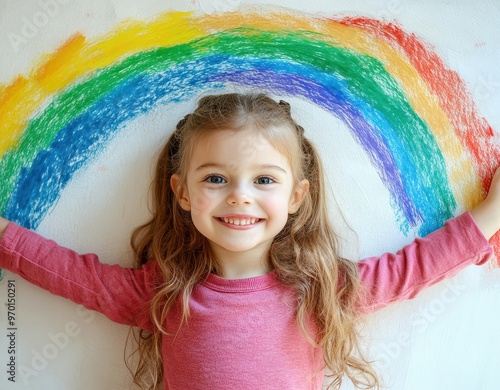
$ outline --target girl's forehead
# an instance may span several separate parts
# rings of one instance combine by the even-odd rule
[[[248,144],[259,143],[266,143],[272,145],[278,149],[282,149],[293,144],[294,133],[289,126],[275,126],[264,128],[257,127],[252,125],[250,125],[236,129],[228,128],[212,129],[199,132],[201,133],[196,138],[196,143],[203,142],[207,142],[215,140],[219,142],[234,142],[234,140],[245,140]],[[285,144],[279,146],[276,144]]]
[[[262,132],[256,129],[252,128],[243,128],[235,130],[231,129],[219,129],[208,131],[203,132],[198,138],[198,144],[203,143],[214,142],[218,142],[231,143],[245,140],[250,143],[258,140],[265,139]]]
[[[238,129],[240,130],[225,129],[206,131],[197,138],[193,146],[191,158],[190,161],[194,163],[209,159],[221,161],[227,160],[234,161],[248,161],[273,160],[278,161],[282,164],[289,165],[288,158],[277,145],[266,137],[264,131],[253,128]]]

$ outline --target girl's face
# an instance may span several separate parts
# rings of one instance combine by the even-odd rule
[[[279,152],[258,132],[252,129],[245,129],[240,131],[223,130],[212,132],[201,137],[195,144],[187,173],[186,185],[181,188],[178,175],[173,175],[171,182],[173,190],[177,193],[181,207],[185,210],[191,212],[193,222],[198,231],[207,238],[218,261],[224,266],[224,261],[235,261],[242,258],[264,259],[273,239],[285,226],[289,214],[297,211],[308,189],[307,179],[295,187],[290,165],[287,158]]]

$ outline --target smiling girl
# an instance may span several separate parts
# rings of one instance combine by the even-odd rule
[[[500,228],[500,174],[495,174],[488,197],[473,210],[447,222],[444,227],[424,238],[419,238],[395,254],[386,254],[356,262],[342,258],[338,253],[337,239],[329,219],[322,168],[316,150],[290,115],[290,106],[263,95],[226,94],[201,98],[196,110],[180,121],[160,155],[153,184],[153,207],[151,220],[133,233],[132,242],[139,264],[136,270],[100,263],[95,254],[80,255],[2,218],[0,222],[0,266],[18,274],[37,285],[104,314],[114,321],[139,328],[139,363],[134,372],[134,383],[145,389],[157,388],[162,382],[165,389],[321,389],[326,371],[332,387],[338,388],[346,375],[356,386],[379,387],[377,376],[360,350],[356,324],[361,315],[400,300],[412,298],[424,288],[454,275],[469,264],[484,264],[493,252],[487,240]]]

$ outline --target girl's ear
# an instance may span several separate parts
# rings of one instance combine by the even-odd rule
[[[298,210],[304,199],[309,190],[309,182],[306,178],[300,182],[300,183],[296,185],[291,195],[289,204],[288,209],[288,214],[294,214]]]
[[[174,193],[179,204],[183,210],[187,211],[191,211],[191,206],[188,194],[186,189],[180,183],[180,175],[176,173],[171,176],[170,181],[171,188]]]

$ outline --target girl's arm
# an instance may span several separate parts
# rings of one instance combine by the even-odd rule
[[[36,233],[0,218],[0,267],[19,275],[28,281],[52,293],[71,300],[92,310],[98,311],[114,321],[123,324],[138,326],[149,331],[153,329],[149,307],[149,303],[155,294],[160,282],[160,273],[156,262],[150,262],[139,269],[124,268],[120,266],[101,263],[95,254],[79,254],[72,250],[61,246],[52,241],[42,237]]]
[[[395,302],[412,298],[425,288],[454,275],[471,264],[482,265],[494,254],[488,241],[500,228],[500,168],[494,175],[488,196],[474,209],[448,221],[443,227],[425,237],[416,239],[396,253],[386,253],[379,257],[372,257],[365,259],[358,263],[359,275],[366,294],[360,307],[366,312],[376,310]]]

